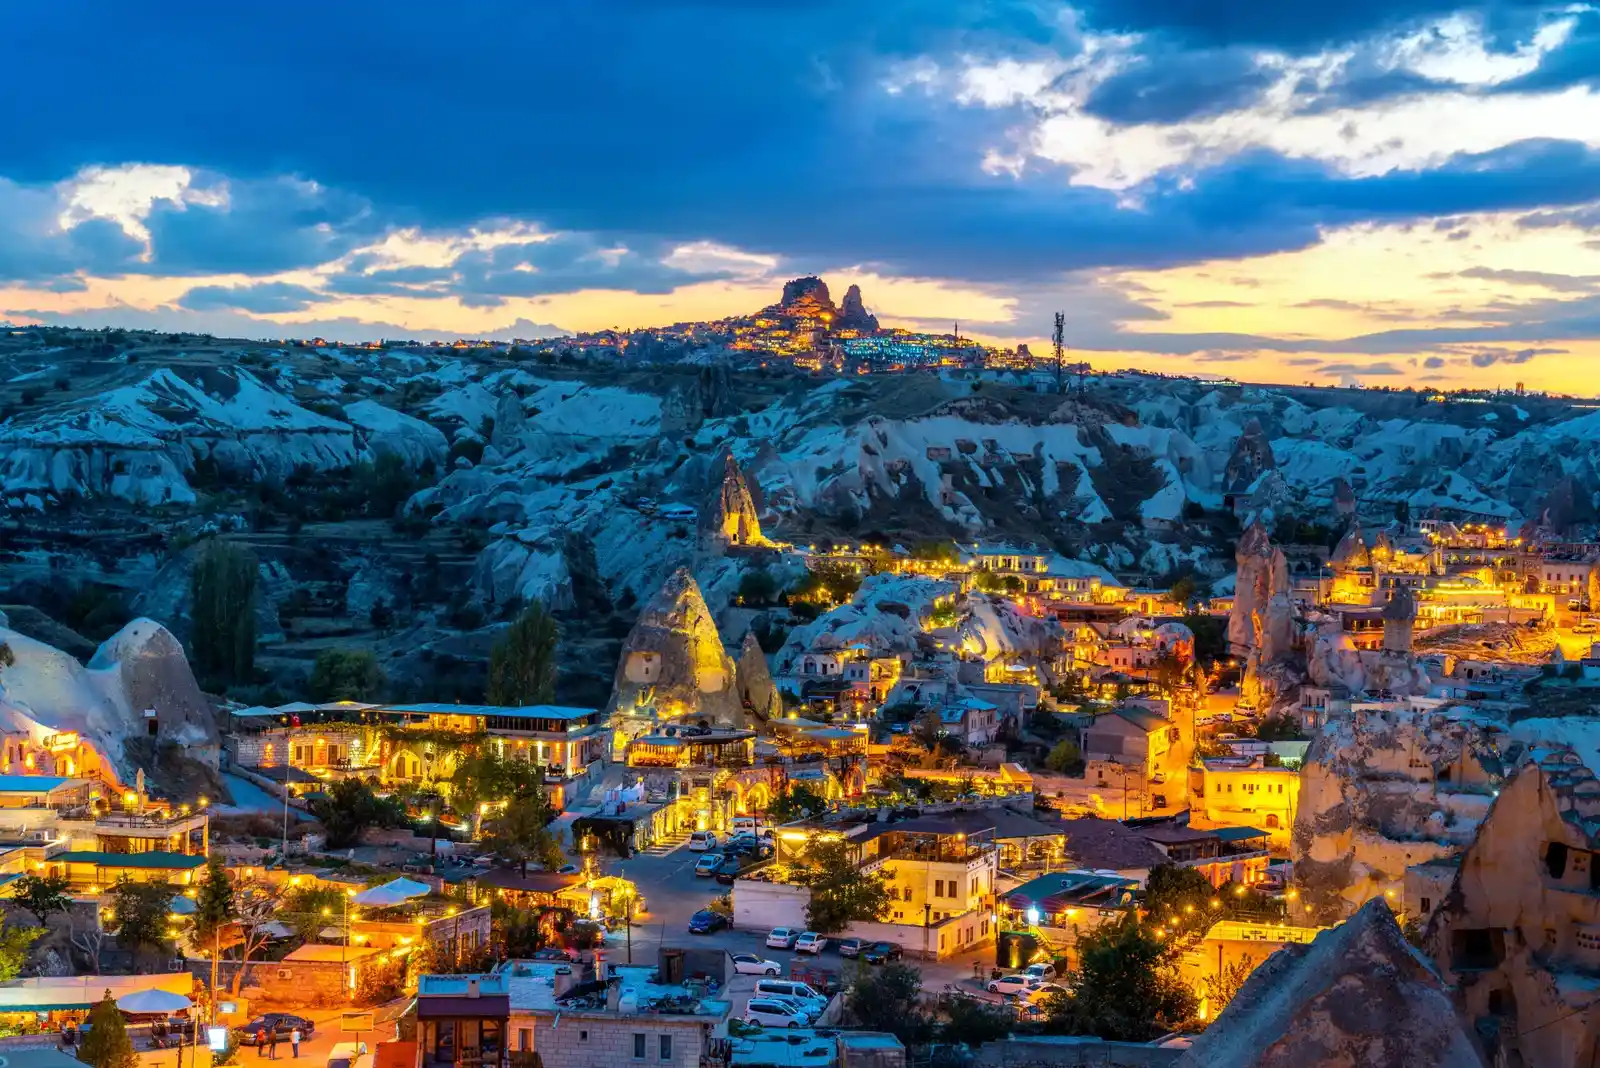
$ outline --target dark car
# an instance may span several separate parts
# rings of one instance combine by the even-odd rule
[[[728,919],[722,914],[708,910],[700,910],[693,915],[688,924],[688,933],[703,934],[708,934],[728,926]]]
[[[876,965],[901,960],[903,956],[903,951],[900,945],[890,942],[880,942],[863,947],[860,951],[859,957],[868,963]]]
[[[868,943],[859,938],[843,938],[834,943],[840,957],[855,958],[859,956]]]
[[[531,959],[538,961],[550,961],[571,962],[575,961],[580,957],[577,953],[558,947],[545,947],[537,950],[531,955]]]
[[[314,1025],[311,1020],[294,1015],[282,1013],[268,1013],[249,1022],[243,1029],[241,1045],[256,1045],[258,1034],[265,1032],[269,1040],[275,1035],[281,1041],[286,1041],[294,1030],[298,1029],[303,1039],[309,1038],[314,1032]]]

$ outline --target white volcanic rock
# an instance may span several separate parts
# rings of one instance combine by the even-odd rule
[[[771,677],[765,655],[753,632],[747,632],[743,640],[736,670],[740,698],[745,708],[763,720],[768,720],[782,714],[782,702]]]
[[[1310,944],[1290,944],[1278,950],[1253,972],[1224,1011],[1194,1041],[1173,1068],[1308,1068],[1313,1065],[1349,1067],[1405,1065],[1409,1068],[1484,1068],[1470,1029],[1459,1016],[1448,989],[1430,963],[1408,943],[1382,899],[1370,902],[1346,922],[1321,933]]]
[[[145,709],[152,708],[158,713],[159,739],[182,746],[190,757],[217,766],[218,738],[211,706],[198,689],[179,642],[161,625],[142,618],[134,620],[100,646],[86,667],[67,654],[8,629],[0,628],[0,642],[10,647],[13,663],[0,670],[0,721],[7,730],[29,733],[37,743],[52,734],[75,731],[100,754],[121,784],[133,781],[135,770],[122,748],[125,739],[146,735]]]
[[[826,639],[833,649],[860,646],[874,656],[913,651],[936,601],[954,596],[959,588],[955,583],[930,578],[881,574],[867,577],[850,602],[833,608],[810,623],[795,628],[773,659],[780,674],[792,672],[801,655]],[[990,635],[999,635],[997,626]]]
[[[443,464],[449,445],[443,433],[428,423],[364,399],[345,406],[344,411],[347,419],[363,432],[359,435],[363,443],[373,454],[390,453],[400,458],[408,467],[417,468],[427,463]]]
[[[611,707],[626,713],[640,707],[653,707],[660,718],[706,718],[718,724],[743,724],[743,715],[734,662],[726,651],[716,625],[694,576],[686,567],[676,570],[642,612],[623,645],[616,672]]]

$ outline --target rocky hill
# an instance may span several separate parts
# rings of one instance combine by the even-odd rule
[[[1413,515],[1534,516],[1556,481],[1570,479],[1567,521],[1594,520],[1600,416],[1537,397],[1510,403],[1434,404],[1418,393],[1245,386],[1133,375],[1092,377],[1082,399],[1038,393],[1023,374],[969,371],[829,379],[773,369],[738,374],[720,366],[623,366],[486,348],[343,348],[39,329],[0,336],[0,552],[6,554],[0,601],[34,605],[97,640],[141,611],[186,638],[190,544],[211,533],[247,543],[261,560],[259,631],[267,670],[290,694],[321,649],[354,644],[378,649],[388,674],[418,699],[472,696],[495,627],[528,600],[547,601],[565,616],[564,633],[595,669],[569,677],[563,699],[603,703],[620,644],[638,611],[678,567],[690,567],[712,611],[721,617],[746,573],[775,564],[770,554],[706,546],[700,516],[738,467],[749,491],[732,502],[744,526],[777,543],[1001,539],[1034,543],[1144,584],[1187,572],[1226,582],[1243,515],[1334,524],[1342,513],[1385,523],[1403,501]],[[819,279],[785,294],[786,302],[865,314],[857,292],[835,307]]]

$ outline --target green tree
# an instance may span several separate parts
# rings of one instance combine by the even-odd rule
[[[797,883],[810,888],[812,896],[806,910],[809,929],[822,933],[837,933],[853,922],[875,922],[886,918],[890,908],[888,877],[882,872],[864,873],[856,867],[848,845],[844,839],[818,839],[810,841],[805,854],[805,866],[792,875]]]
[[[1079,746],[1069,739],[1062,739],[1051,749],[1044,762],[1047,769],[1065,774],[1081,767],[1083,763]]]
[[[135,882],[124,876],[108,892],[111,909],[110,930],[116,935],[121,946],[129,950],[161,950],[169,944],[169,913],[174,890],[165,880],[154,882]]]
[[[198,550],[191,581],[194,661],[202,678],[226,684],[250,681],[253,675],[255,642],[254,617],[258,564],[254,555],[245,548],[211,538]]]
[[[1178,940],[1161,934],[1160,929],[1130,913],[1116,923],[1105,924],[1079,938],[1080,967],[1065,978],[1069,994],[1049,996],[1044,1003],[1050,1029],[1120,1041],[1148,1042],[1194,1016],[1198,999],[1177,971],[1183,953]]]
[[[308,692],[312,700],[319,702],[345,700],[365,702],[377,700],[384,685],[385,678],[375,654],[367,650],[353,651],[330,649],[318,654],[308,681]]]
[[[877,969],[859,969],[845,996],[845,1008],[856,1024],[865,1029],[892,1033],[907,1045],[924,1044],[933,1035],[933,1024],[921,1000],[922,977],[919,969],[900,963],[891,963]]]
[[[1192,575],[1185,574],[1175,581],[1170,590],[1170,598],[1179,605],[1187,607],[1196,597],[1198,590],[1197,584]]]
[[[465,755],[458,762],[449,782],[452,807],[464,815],[476,812],[483,803],[498,803],[519,796],[536,794],[543,798],[542,775],[537,767],[526,761],[505,758],[483,746]]]
[[[939,1028],[939,1040],[946,1043],[966,1045],[975,1048],[990,1042],[1003,1040],[1009,1036],[1014,1018],[1013,1013],[1008,1009],[966,996],[948,995],[940,998],[939,1007],[944,1019]]]
[[[1224,967],[1220,974],[1206,977],[1204,981],[1206,986],[1207,1014],[1213,1020],[1224,1011],[1248,979],[1254,968],[1254,962],[1252,956],[1246,955],[1239,960]]]
[[[193,921],[193,934],[198,945],[212,947],[223,929],[238,917],[234,888],[219,854],[212,853],[197,888],[196,911]]]
[[[45,932],[44,927],[14,927],[0,923],[0,982],[8,981],[17,978],[26,962],[30,948]]]
[[[525,875],[529,864],[534,862],[549,872],[558,869],[565,861],[559,842],[547,827],[554,814],[542,791],[538,796],[526,795],[511,800],[502,812],[484,824],[484,840],[487,847],[507,862],[518,865],[520,872]]]
[[[797,784],[790,787],[787,792],[772,799],[766,810],[766,817],[771,824],[779,824],[791,822],[800,819],[809,818],[826,812],[828,807],[825,799],[805,784]]]
[[[525,609],[495,644],[490,655],[487,699],[490,704],[512,706],[547,703],[553,699],[557,674],[556,653],[559,633],[554,619],[542,604],[536,602]]]
[[[96,1068],[137,1068],[139,1059],[128,1036],[123,1018],[108,988],[101,1001],[96,1004],[89,1016],[89,1030],[80,1047],[78,1054],[79,1060]]]
[[[48,916],[57,912],[66,913],[72,908],[72,899],[68,891],[68,881],[64,875],[39,876],[30,874],[21,876],[12,885],[12,899],[14,903],[33,914],[42,928],[48,925]]]
[[[335,783],[326,791],[313,796],[310,801],[310,810],[323,826],[329,847],[342,848],[357,844],[363,831],[369,827],[378,826],[383,827],[396,826],[404,822],[404,809],[392,799],[379,798],[363,783],[356,779],[344,779]]]
[[[284,897],[275,917],[293,928],[302,939],[310,939],[322,928],[327,925],[329,917],[343,912],[346,896],[342,891],[329,887],[306,886],[291,889]]]
[[[742,576],[738,590],[738,598],[743,605],[770,605],[776,598],[779,591],[777,583],[768,569],[761,567],[747,572]]]

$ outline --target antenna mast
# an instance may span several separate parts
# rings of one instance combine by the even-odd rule
[[[1053,353],[1056,370],[1056,390],[1059,395],[1063,391],[1064,353],[1064,312],[1057,311],[1054,317],[1053,346]]]

